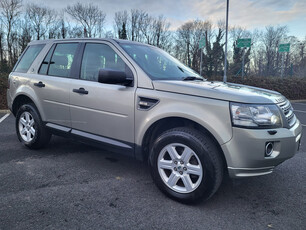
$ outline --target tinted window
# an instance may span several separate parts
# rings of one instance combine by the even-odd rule
[[[49,69],[47,74],[49,75],[63,77],[68,77],[70,73],[71,68],[74,58],[78,43],[67,43],[63,44],[57,44],[49,64]]]
[[[183,79],[190,76],[193,77],[202,78],[196,72],[184,65],[176,59],[166,52],[158,48],[150,46],[144,45],[133,44],[121,43],[121,47],[127,52],[130,57],[134,59],[137,64],[148,74],[151,79],[156,80],[178,80]]]
[[[16,72],[27,72],[30,67],[35,59],[38,55],[45,45],[43,44],[39,44],[41,45],[33,45],[29,46],[21,58],[21,59],[17,65],[15,69]]]
[[[51,56],[55,47],[55,46],[54,44],[48,53],[43,61],[39,70],[39,74],[43,74],[46,75],[48,70],[48,67],[50,62]]]
[[[114,50],[107,45],[103,44],[86,44],[83,56],[81,70],[81,79],[93,81],[98,81],[98,74],[100,69],[111,69],[119,71],[125,71],[126,66],[122,59],[116,54]]]

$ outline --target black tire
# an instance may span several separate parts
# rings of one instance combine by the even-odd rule
[[[209,199],[218,189],[222,181],[224,172],[223,162],[220,151],[218,149],[215,142],[207,135],[205,135],[196,130],[189,128],[181,127],[169,130],[161,134],[155,141],[151,150],[149,158],[150,171],[153,179],[158,188],[168,196],[173,199],[185,203],[193,203],[197,201]],[[198,184],[194,191],[183,193],[175,191],[166,184],[159,173],[158,160],[159,155],[163,149],[171,143],[178,143],[188,147],[196,154],[202,165],[202,180]],[[187,170],[185,166],[184,170]],[[170,172],[172,174],[174,170]]]
[[[21,142],[27,147],[31,149],[38,149],[43,147],[49,143],[51,136],[50,132],[47,130],[42,121],[38,111],[35,105],[33,104],[24,104],[19,108],[17,113],[16,116],[16,121],[15,125],[16,127],[16,131],[19,141]],[[31,138],[33,138],[29,141],[24,140],[22,136],[21,132],[19,128],[19,122],[21,118],[21,116],[25,114],[25,113],[29,113],[34,121],[33,127],[35,131],[35,132],[34,136],[32,133]]]

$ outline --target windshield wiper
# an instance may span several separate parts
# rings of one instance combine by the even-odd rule
[[[176,66],[178,67],[180,71],[184,73],[184,71],[180,66]]]
[[[181,79],[184,81],[186,81],[191,80],[189,81],[198,80],[203,81],[203,79],[195,76],[188,76]]]

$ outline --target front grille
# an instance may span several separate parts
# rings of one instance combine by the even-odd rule
[[[288,123],[289,127],[291,127],[295,124],[296,120],[296,117],[294,113],[293,112],[293,108],[290,102],[288,101],[290,100],[286,100],[283,102],[278,104],[278,105],[281,109],[282,110],[285,117]]]

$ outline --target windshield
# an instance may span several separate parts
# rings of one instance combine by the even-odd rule
[[[120,43],[120,45],[128,54],[149,76],[153,80],[204,80],[201,76],[191,69],[184,65],[176,59],[166,52],[156,47],[138,44],[134,44]]]

